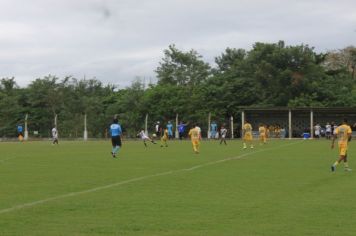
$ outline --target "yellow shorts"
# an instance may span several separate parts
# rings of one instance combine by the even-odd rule
[[[347,153],[347,143],[346,145],[344,144],[339,144],[339,155],[341,156],[345,156]]]
[[[192,145],[194,146],[198,146],[199,144],[199,140],[192,140]]]
[[[249,133],[244,135],[244,140],[247,141],[252,141],[252,134]]]
[[[260,137],[261,142],[262,141],[266,141],[266,135],[265,134],[261,134]]]

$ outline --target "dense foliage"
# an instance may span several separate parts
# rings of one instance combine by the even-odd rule
[[[0,137],[16,135],[16,124],[24,124],[25,113],[29,115],[29,131],[39,131],[39,136],[47,137],[53,124],[53,117],[58,114],[58,127],[62,137],[82,137],[84,113],[88,115],[88,129],[90,137],[106,137],[108,126],[114,114],[117,114],[127,134],[131,136],[143,128],[145,115],[149,113],[149,124],[153,124],[157,120],[163,121],[174,120],[177,112],[182,120],[206,124],[207,115],[210,111],[214,120],[225,121],[231,116],[237,117],[241,106],[339,107],[355,106],[356,102],[355,71],[356,59],[356,49],[352,47],[324,54],[315,52],[313,48],[307,45],[287,46],[281,41],[277,43],[255,43],[250,51],[242,49],[228,48],[219,56],[215,58],[215,65],[210,65],[194,50],[184,52],[171,45],[164,52],[164,56],[156,70],[158,83],[147,86],[137,78],[130,87],[119,89],[109,85],[105,85],[96,79],[84,80],[68,77],[61,79],[51,75],[34,80],[25,88],[18,87],[14,78],[2,78],[0,84]]]

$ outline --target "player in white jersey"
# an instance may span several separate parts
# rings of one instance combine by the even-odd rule
[[[326,129],[326,139],[331,139],[332,128],[330,124],[328,122],[325,127]]]
[[[144,143],[145,147],[147,147],[146,141],[149,141],[154,144],[158,144],[148,137],[144,131],[145,130],[140,130],[142,131],[138,134],[139,138],[140,136],[141,138]]]
[[[221,138],[220,144],[222,144],[223,141],[225,145],[227,145],[226,140],[226,136],[228,131],[227,130],[224,126],[225,125],[223,125],[220,130],[220,134]]]
[[[336,129],[338,128],[338,125],[334,124],[333,127],[333,135],[337,134],[336,133]]]
[[[59,144],[58,141],[58,132],[56,128],[57,127],[54,127],[51,132],[52,132],[52,136],[53,144],[52,142],[53,146],[55,144]]]
[[[316,138],[320,138],[321,132],[321,126],[318,124],[316,124],[314,128],[315,139]]]

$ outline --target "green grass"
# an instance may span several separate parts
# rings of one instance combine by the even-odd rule
[[[345,173],[341,164],[335,174],[328,170],[337,157],[337,150],[330,150],[330,142],[318,140],[271,141],[265,146],[257,145],[255,149],[242,150],[240,141],[230,141],[226,148],[213,141],[202,142],[201,155],[192,154],[190,142],[171,142],[168,148],[151,145],[146,150],[141,142],[125,142],[118,159],[110,158],[110,142],[63,142],[58,146],[52,146],[47,142],[9,143],[0,143],[0,235],[8,236],[15,235],[37,236],[100,235],[126,235],[179,236],[212,235],[216,236],[257,235],[271,236],[282,235],[317,235],[356,235],[356,203],[355,172]],[[356,153],[353,143],[350,143],[350,166],[356,168],[354,157]],[[234,159],[218,162],[218,161],[234,157]],[[25,206],[28,202],[34,204]],[[96,189],[103,186],[108,188]]]

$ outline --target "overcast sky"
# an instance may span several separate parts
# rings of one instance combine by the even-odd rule
[[[163,50],[173,43],[181,50],[196,49],[207,61],[213,63],[214,57],[220,55],[226,47],[243,48],[248,49],[256,42],[275,42],[283,40],[292,45],[303,43],[313,46],[319,51],[338,49],[351,45],[356,45],[356,0],[200,0],[0,0],[0,77],[15,77],[18,84],[24,86],[36,78],[51,74],[61,77],[71,75],[81,79],[95,77],[105,83],[111,83],[125,88],[136,76],[156,78],[154,71],[163,55]]]

